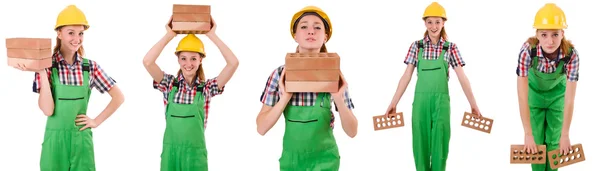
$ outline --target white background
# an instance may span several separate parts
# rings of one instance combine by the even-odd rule
[[[21,0],[17,1],[2,1],[0,7],[0,37],[42,37],[55,38],[56,33],[52,30],[59,12],[72,2],[84,11],[91,26],[84,41],[87,57],[96,61],[117,81],[125,96],[125,102],[115,114],[94,131],[94,138],[97,170],[159,170],[162,139],[165,124],[162,94],[151,86],[152,79],[142,66],[144,54],[165,34],[164,26],[171,13],[173,3],[211,4],[218,34],[240,59],[240,65],[237,72],[227,86],[224,94],[213,99],[206,133],[208,149],[209,166],[210,170],[278,170],[284,123],[280,122],[263,137],[256,132],[255,118],[261,106],[259,99],[268,76],[275,68],[284,63],[284,54],[295,50],[296,45],[289,33],[289,24],[293,13],[307,5],[317,5],[326,11],[331,18],[334,30],[332,39],[327,45],[330,51],[339,53],[342,58],[342,69],[349,85],[359,123],[359,134],[352,139],[346,136],[337,117],[335,133],[341,154],[341,170],[414,170],[410,121],[404,128],[373,132],[372,115],[382,115],[391,99],[406,65],[402,63],[411,42],[421,38],[425,29],[421,16],[429,1],[404,1],[372,0],[365,2],[300,0],[294,1],[259,0],[195,1],[190,0],[143,2],[125,1]],[[508,153],[510,144],[523,144],[523,131],[518,111],[515,68],[517,64],[517,55],[523,42],[534,33],[532,26],[535,13],[546,1],[535,0],[509,2],[505,1],[448,0],[439,2],[446,8],[449,19],[445,26],[450,39],[457,44],[466,62],[465,71],[471,82],[476,99],[484,116],[496,119],[492,134],[482,133],[460,126],[461,116],[470,108],[453,71],[451,75],[452,133],[447,170],[530,170],[530,165],[510,165]],[[0,64],[2,99],[0,110],[0,170],[38,170],[46,118],[37,107],[37,95],[31,92],[33,73],[22,72]],[[556,1],[566,14],[569,27],[566,31],[566,37],[572,40],[580,54],[582,61],[570,138],[572,143],[583,143],[588,161],[561,169],[574,171],[591,170],[599,152],[591,130],[596,128],[598,110],[592,105],[598,94],[594,80],[598,73],[597,67],[591,65],[599,62],[595,51],[598,39],[594,25],[597,17],[584,14],[593,14],[594,1],[580,0]],[[215,77],[225,64],[216,46],[204,36],[198,36],[205,42],[208,58],[204,61],[207,77]],[[163,70],[175,74],[179,67],[173,54],[178,41],[184,36],[177,36],[167,47],[157,62]],[[93,91],[88,114],[96,117],[109,102],[111,96]],[[397,109],[405,113],[405,120],[409,121],[414,88],[417,77],[413,75],[413,79]],[[6,61],[5,55],[0,55],[0,61]],[[0,54],[5,54],[5,48],[0,48]]]

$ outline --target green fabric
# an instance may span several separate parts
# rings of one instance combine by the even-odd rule
[[[91,90],[89,87],[89,70],[84,70],[83,75],[83,86],[78,86],[64,85],[60,83],[58,75],[58,69],[52,66],[52,72],[51,76],[52,84],[51,89],[55,105],[53,115],[47,118],[46,128],[42,148],[40,163],[40,171],[95,171],[95,165],[93,143],[92,133],[91,129],[79,130],[85,125],[77,126],[75,122],[77,115],[86,113]],[[89,68],[88,60],[83,58],[84,68]]]
[[[423,48],[419,49],[417,68],[418,81],[416,85],[412,111],[412,123],[413,153],[415,165],[417,171],[445,171],[448,154],[450,135],[450,101],[448,85],[448,65],[444,58],[449,42],[444,43],[444,49],[437,60],[427,60],[423,59]]]
[[[164,134],[162,154],[161,155],[161,171],[207,171],[208,169],[207,154],[204,133],[204,117],[205,113],[204,108],[204,95],[199,91],[194,98],[193,104],[185,104],[175,103],[173,99],[178,90],[178,87],[174,86],[168,97],[168,104],[166,108],[166,129]],[[178,85],[176,82],[174,85]]]
[[[337,145],[330,125],[331,117],[331,97],[329,93],[318,93],[315,106],[293,106],[289,105],[284,109],[285,127],[285,131],[283,141],[283,150],[280,160],[280,171],[304,171],[308,170],[331,171],[338,171],[340,164],[340,158]]]
[[[564,74],[564,60],[560,61],[559,65],[554,73],[542,73],[536,69],[539,64],[537,55],[532,58],[533,66],[529,68],[528,75],[529,88],[528,99],[530,111],[530,120],[533,136],[536,144],[540,145],[545,144],[548,152],[559,148],[559,144],[561,133],[563,120],[564,98],[566,87],[566,74]],[[546,164],[532,164],[532,171],[558,171],[550,168],[550,163],[547,159]]]

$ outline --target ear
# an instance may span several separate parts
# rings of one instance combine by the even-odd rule
[[[62,34],[60,30],[55,31],[57,32],[57,37],[58,39],[62,39]]]
[[[325,34],[324,41],[325,42],[329,41],[327,40],[328,34]]]

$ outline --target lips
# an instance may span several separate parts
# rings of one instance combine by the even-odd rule
[[[313,42],[317,40],[313,38],[312,38],[307,38],[306,41],[311,42]]]

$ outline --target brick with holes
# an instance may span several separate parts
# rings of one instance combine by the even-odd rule
[[[466,127],[474,129],[479,131],[484,132],[489,134],[491,132],[494,121],[493,119],[482,117],[478,119],[476,118],[477,116],[468,112],[465,112],[463,117],[461,125]]]
[[[400,113],[389,114],[389,117],[384,116],[386,115],[373,116],[373,121],[374,129],[375,131],[393,128],[403,127],[404,125],[404,121],[403,114],[402,112],[398,112]]]
[[[524,150],[524,145],[511,145],[510,152],[510,163],[513,164],[542,164],[546,163],[546,146],[544,145],[537,145],[537,153],[530,153]]]
[[[171,27],[173,31],[179,34],[204,34],[209,31],[212,27],[211,20],[211,10],[210,5],[195,5],[177,4],[173,4],[173,13],[172,15],[173,19],[171,23]]]
[[[564,155],[560,154],[560,149],[553,150],[548,152],[548,156],[550,164],[551,169],[556,169],[584,161],[585,161],[585,156],[584,151],[582,147],[582,144],[576,144],[571,146],[572,150],[566,155]]]
[[[287,53],[285,60],[285,67],[284,84],[287,92],[338,92],[342,83],[340,67],[340,57],[335,53],[309,53],[305,54],[297,53]]]
[[[20,65],[25,67],[29,71],[37,71],[46,68],[50,67],[52,64],[52,43],[50,38],[30,38],[18,37],[14,38],[6,38],[7,58],[8,67],[9,66],[17,68]]]

